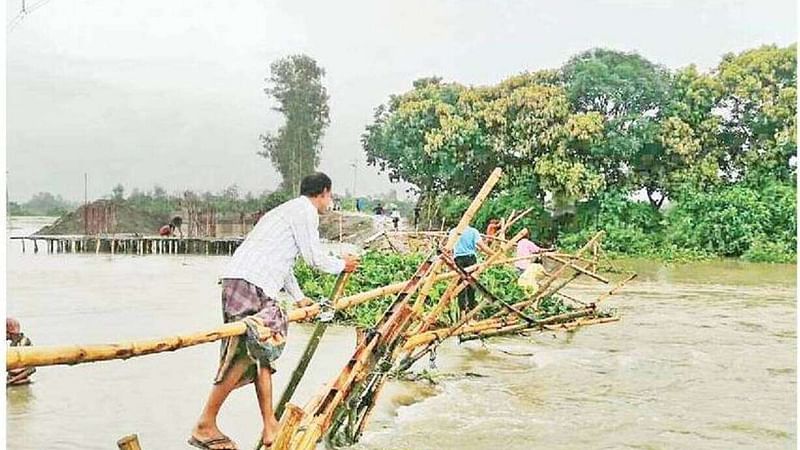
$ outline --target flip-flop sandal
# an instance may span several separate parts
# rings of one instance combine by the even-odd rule
[[[224,436],[217,438],[213,438],[203,441],[193,436],[187,441],[189,445],[204,450],[222,450],[224,449],[215,448],[211,446],[222,444],[230,444],[234,446],[234,449],[238,448],[233,441],[229,438]]]

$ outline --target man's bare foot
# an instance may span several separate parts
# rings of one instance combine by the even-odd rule
[[[216,424],[210,424],[198,423],[193,429],[189,443],[195,447],[213,450],[238,450],[236,444],[220,431]]]
[[[279,429],[279,422],[273,418],[269,423],[265,425],[262,436],[262,442],[265,448],[269,448],[274,442],[277,436]]]

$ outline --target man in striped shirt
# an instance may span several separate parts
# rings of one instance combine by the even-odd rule
[[[275,300],[282,289],[296,300],[304,298],[293,272],[294,262],[299,255],[312,267],[331,274],[354,271],[359,263],[355,257],[347,256],[343,259],[331,256],[323,250],[319,237],[319,214],[325,211],[332,202],[330,177],[322,173],[315,173],[304,178],[301,183],[301,195],[271,210],[263,216],[236,251],[222,275],[222,299],[223,317],[226,323],[241,320],[247,325],[247,334],[224,339],[215,383],[199,420],[188,442],[199,449],[236,449],[235,444],[218,429],[215,419],[224,401],[233,389],[254,382],[263,420],[263,443],[269,447],[276,436],[278,424],[273,412],[271,374],[275,371],[274,362],[282,352],[288,327],[286,316]]]

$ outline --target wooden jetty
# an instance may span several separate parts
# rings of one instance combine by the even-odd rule
[[[31,235],[27,236],[11,236],[11,240],[20,241],[22,252],[31,251],[37,253],[41,250],[50,253],[99,253],[144,255],[153,254],[194,254],[217,255],[231,255],[243,241],[245,237],[227,237],[223,238],[201,237],[176,237],[121,235]]]

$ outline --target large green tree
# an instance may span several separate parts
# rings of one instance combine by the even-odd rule
[[[696,250],[730,256],[793,248],[792,232],[780,234],[774,230],[791,227],[793,183],[796,172],[796,45],[783,48],[767,46],[724,57],[718,68],[705,73],[692,66],[671,71],[637,54],[597,48],[573,57],[559,69],[518,74],[491,86],[468,86],[435,78],[418,79],[409,91],[393,96],[376,110],[374,121],[368,125],[361,141],[370,163],[389,173],[391,179],[411,182],[421,194],[422,203],[431,205],[444,218],[457,216],[494,167],[502,166],[506,174],[485,211],[498,216],[527,205],[538,207],[525,226],[547,229],[550,221],[551,236],[608,228],[615,250],[628,251],[633,240],[639,242],[638,250],[649,247]],[[730,202],[743,210],[781,204],[767,215],[739,213],[725,206]],[[574,211],[575,216],[549,217],[542,205],[551,197],[557,210]],[[701,230],[705,237],[698,240],[687,239],[692,230]],[[650,204],[634,200],[634,193],[645,192]],[[665,213],[663,206],[667,198],[673,203],[672,214]],[[766,227],[764,219],[780,225]],[[723,231],[722,225],[732,227],[733,232]]]
[[[644,188],[653,206],[659,208],[664,198],[665,187],[654,181],[662,170],[663,148],[659,141],[659,116],[668,97],[670,77],[667,69],[651,62],[637,53],[629,53],[606,49],[593,49],[572,57],[561,69],[561,75],[569,98],[575,110],[582,112],[592,112],[602,115],[604,122],[603,138],[591,150],[593,158],[607,183],[619,189],[630,190]]]
[[[505,167],[512,180],[522,176],[539,178],[538,185],[550,192],[580,198],[602,187],[602,179],[592,170],[587,151],[602,132],[601,116],[594,113],[573,113],[563,88],[549,82],[548,74],[524,74],[509,79],[497,86],[469,87],[436,79],[418,80],[411,91],[390,98],[388,104],[377,107],[374,123],[368,125],[361,141],[370,163],[389,173],[390,179],[410,182],[425,196],[444,194],[474,194],[494,167]]]
[[[723,87],[723,96],[719,105],[724,119],[724,132],[722,137],[729,152],[726,175],[733,179],[747,176],[754,177],[776,177],[783,181],[790,181],[796,172],[796,166],[790,166],[790,159],[796,155],[796,114],[797,82],[796,67],[797,53],[796,44],[782,48],[772,45],[746,51],[739,54],[727,54],[714,73]]]
[[[312,57],[304,55],[292,55],[273,62],[270,67],[271,74],[265,92],[278,103],[273,109],[284,115],[286,123],[275,132],[262,135],[261,139],[264,150],[258,154],[270,159],[283,178],[282,188],[295,195],[299,194],[300,181],[305,176],[315,171],[319,163],[320,142],[329,121],[328,93],[322,82],[325,72]]]

